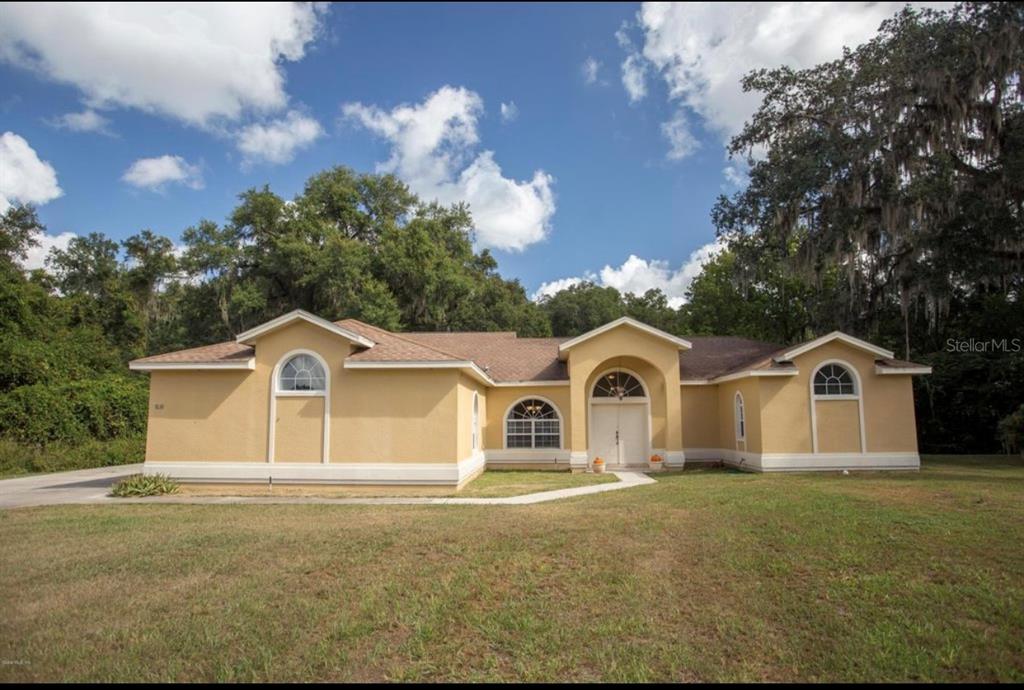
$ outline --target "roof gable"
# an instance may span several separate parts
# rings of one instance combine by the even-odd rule
[[[891,359],[895,356],[893,352],[877,346],[839,331],[834,331],[826,335],[792,348],[774,357],[775,362],[789,361],[799,356],[824,345],[837,340],[847,345],[886,359]]]
[[[297,321],[302,321],[329,331],[358,345],[365,348],[372,348],[376,343],[372,340],[352,330],[326,320],[300,309],[297,309],[242,333],[236,337],[236,343],[251,344],[264,335],[289,325]]]
[[[668,342],[681,349],[690,349],[693,345],[688,341],[638,321],[628,316],[624,316],[585,333],[560,344],[558,349],[560,358],[571,348],[609,331],[624,326],[628,326]]]

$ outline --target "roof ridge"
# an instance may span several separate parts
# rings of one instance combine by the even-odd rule
[[[458,356],[454,354],[416,341],[387,330],[363,322],[357,319],[346,319],[349,321],[353,321],[363,326],[386,334],[390,336],[411,344],[437,353],[456,361],[466,361],[465,358]],[[470,361],[476,364],[474,360],[470,359]]]
[[[516,331],[409,331],[405,335],[510,335],[518,338]]]

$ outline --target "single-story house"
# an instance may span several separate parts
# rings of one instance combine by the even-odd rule
[[[625,316],[575,338],[521,338],[512,332],[444,332],[394,333],[349,318],[334,323],[298,309],[241,334],[233,341],[134,360],[129,368],[151,373],[145,472],[168,474],[184,481],[463,485],[487,467],[561,468],[586,471],[599,456],[609,468],[645,467],[652,454],[663,456],[666,467],[682,467],[686,462],[715,460],[753,471],[915,469],[919,466],[911,376],[930,373],[929,367],[897,359],[888,350],[837,331],[803,344],[784,347],[738,337],[678,337]]]

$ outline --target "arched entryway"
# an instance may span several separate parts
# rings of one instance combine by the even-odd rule
[[[590,459],[602,458],[608,467],[646,466],[651,451],[651,429],[650,388],[636,372],[622,368],[614,368],[604,372],[596,378],[590,392],[588,419]]]

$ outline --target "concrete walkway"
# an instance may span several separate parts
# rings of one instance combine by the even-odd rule
[[[144,498],[115,498],[108,495],[109,489],[115,482],[129,475],[141,472],[142,464],[135,464],[0,480],[0,509],[23,507],[68,504],[176,503],[181,504],[325,504],[348,505],[526,505],[631,488],[637,486],[655,483],[654,479],[640,472],[628,471],[612,471],[619,481],[574,488],[554,490],[503,498],[432,497],[352,498],[306,497],[254,497],[164,496]]]

